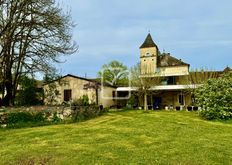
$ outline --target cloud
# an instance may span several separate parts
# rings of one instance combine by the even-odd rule
[[[221,70],[227,65],[232,65],[232,62],[228,60],[232,54],[231,43],[232,35],[231,31],[232,27],[232,23],[231,19],[232,11],[230,8],[232,5],[232,1],[226,0],[217,1],[215,0],[184,0],[143,0],[132,0],[122,1],[114,0],[110,1],[106,0],[65,0],[63,3],[71,8],[73,20],[77,23],[74,33],[74,38],[77,42],[79,46],[79,53],[65,58],[67,62],[58,66],[66,73],[78,74],[82,76],[87,72],[90,77],[95,77],[97,72],[102,65],[112,60],[119,60],[125,64],[131,66],[139,62],[139,47],[144,40],[149,30],[150,30],[154,40],[162,51],[164,49],[168,52],[194,66],[200,67],[204,65],[210,66],[211,64],[216,69]]]

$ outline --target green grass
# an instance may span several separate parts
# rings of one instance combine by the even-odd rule
[[[86,121],[81,123],[57,125],[40,127],[16,129],[0,129],[0,164],[28,164],[32,163],[39,164],[83,164],[182,164],[190,165],[207,164],[232,164],[232,126],[231,122],[224,123],[220,122],[205,121],[199,118],[196,113],[188,112],[168,112],[162,111],[146,113],[139,111],[127,111],[123,112],[112,112],[98,118]]]

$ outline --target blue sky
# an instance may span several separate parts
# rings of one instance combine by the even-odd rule
[[[119,60],[129,67],[134,65],[139,62],[139,47],[143,42],[149,30],[155,42],[158,46],[161,52],[164,50],[170,53],[175,57],[184,61],[190,64],[192,68],[197,68],[206,67],[209,69],[220,70],[224,69],[227,65],[232,67],[232,0],[142,0],[63,0],[62,5],[65,10],[71,8],[72,18],[76,25],[73,31],[74,39],[79,46],[78,52],[70,56],[67,56],[61,59],[67,62],[57,65],[61,74],[73,74],[81,76],[87,75],[87,77],[95,77],[102,65],[113,60]]]

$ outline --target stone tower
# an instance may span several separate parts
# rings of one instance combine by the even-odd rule
[[[150,34],[151,33],[149,33],[146,38],[144,42],[140,47],[140,59],[141,75],[150,75],[155,74],[157,66],[158,46],[157,48],[157,46],[154,42]]]

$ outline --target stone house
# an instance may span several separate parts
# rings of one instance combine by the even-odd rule
[[[114,105],[115,104],[113,99],[112,98],[116,89],[116,87],[106,84],[101,85],[98,81],[81,77],[69,74],[68,74],[56,80],[44,85],[44,89],[45,95],[50,95],[48,94],[50,86],[54,86],[55,84],[55,89],[52,89],[53,93],[56,90],[58,94],[54,97],[54,100],[52,104],[61,104],[65,102],[71,102],[75,101],[79,99],[84,95],[87,95],[89,99],[89,104],[94,104],[103,105],[103,107],[109,107]],[[44,101],[46,105],[47,104],[51,104],[49,100],[49,97],[46,97]]]
[[[168,53],[160,53],[158,47],[153,40],[151,35],[149,33],[140,48],[140,67],[141,77],[159,76],[161,80],[161,83],[156,85],[151,88],[151,93],[148,97],[147,102],[148,100],[148,108],[157,108],[161,109],[168,108],[173,108],[177,107],[181,108],[185,108],[188,106],[192,106],[193,97],[191,94],[190,89],[196,88],[198,84],[189,84],[189,77],[191,73],[189,71],[190,64],[184,62],[180,59],[177,59]],[[131,93],[136,92],[136,87],[117,87],[117,95],[128,95],[125,93]],[[221,72],[215,72],[215,75],[220,75]],[[225,71],[230,71],[229,66]]]
[[[190,64],[183,61],[174,57],[168,53],[160,53],[158,47],[153,40],[151,35],[149,33],[140,48],[140,67],[141,77],[159,76],[161,80],[161,83],[151,88],[151,93],[148,97],[148,104],[149,108],[159,108],[159,109],[180,107],[180,108],[185,108],[192,105],[193,97],[189,89],[193,89],[197,87],[198,83],[190,84],[188,78],[192,75],[199,73],[189,71]],[[56,103],[61,104],[65,102],[73,101],[78,99],[84,95],[87,95],[91,103],[95,103],[99,105],[103,105],[104,107],[119,106],[125,106],[130,98],[130,94],[136,93],[136,87],[118,87],[112,86],[108,84],[102,84],[93,79],[89,79],[68,74],[69,75],[64,76],[58,80],[50,83],[57,84],[57,91],[59,91],[59,95],[55,97]],[[221,74],[227,72],[231,72],[231,68],[227,67],[224,71],[218,72],[211,72],[219,76]],[[45,91],[48,89],[49,83],[44,86]],[[144,104],[138,104],[138,100],[136,106],[140,106]],[[47,97],[44,103],[48,103]]]

